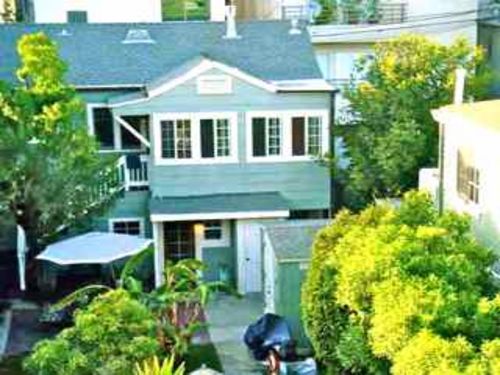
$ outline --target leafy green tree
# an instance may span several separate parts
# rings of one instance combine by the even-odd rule
[[[57,45],[42,33],[24,35],[18,42],[20,65],[17,71],[17,85],[0,81],[0,207],[4,214],[10,214],[25,231],[31,256],[35,255],[64,228],[70,227],[101,211],[111,203],[116,193],[116,175],[114,160],[99,156],[97,142],[88,134],[83,115],[83,105],[73,88],[65,82],[64,77],[67,67],[59,56]]]
[[[45,340],[38,343],[24,364],[27,372],[39,375],[91,375],[95,374],[118,375],[133,374],[135,363],[152,357],[161,353],[161,348],[155,337],[155,319],[151,312],[140,302],[132,298],[127,291],[121,289],[108,292],[98,297],[85,309],[76,312],[74,327],[63,330],[54,340]]]
[[[337,217],[334,223],[319,233],[314,245],[312,262],[303,291],[302,303],[305,326],[319,359],[329,368],[335,371],[348,370],[352,373],[387,373],[392,365],[391,372],[401,374],[458,373],[464,369],[481,368],[480,374],[488,374],[487,367],[496,366],[489,358],[496,349],[495,344],[488,343],[500,336],[499,304],[500,295],[492,283],[488,271],[495,258],[491,252],[476,243],[470,231],[470,220],[466,217],[449,211],[439,217],[428,195],[413,192],[406,194],[399,209],[385,204],[370,206],[357,215],[344,210]],[[434,359],[445,351],[450,355],[439,363]],[[411,369],[410,361],[417,358],[422,364]],[[483,351],[484,344],[489,348],[488,355]]]
[[[430,111],[452,102],[456,68],[463,67],[468,71],[465,97],[481,98],[485,96],[493,75],[484,67],[484,54],[482,50],[470,45],[465,39],[459,39],[448,47],[423,36],[408,34],[387,42],[380,43],[375,46],[373,56],[362,58],[358,61],[353,77],[361,77],[362,81],[353,78],[343,93],[350,103],[343,125],[337,127],[338,135],[342,136],[346,145],[346,156],[350,161],[343,180],[348,205],[357,208],[363,207],[374,198],[399,196],[406,191],[417,186],[419,168],[437,165],[438,128]]]

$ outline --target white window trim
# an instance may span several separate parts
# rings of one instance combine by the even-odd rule
[[[214,247],[229,247],[230,245],[230,222],[227,220],[220,220],[221,222],[221,227],[222,235],[220,239],[205,239],[204,236],[204,231],[203,231],[201,243],[201,247],[205,248]]]
[[[244,219],[287,218],[291,215],[289,210],[280,210],[278,211],[259,211],[237,212],[204,213],[182,214],[151,214],[149,219],[153,222],[162,222],[183,221],[216,220]]]
[[[101,153],[128,152],[143,152],[147,150],[141,142],[142,147],[135,149],[128,149],[122,148],[122,144],[121,140],[122,136],[122,127],[116,120],[115,115],[113,115],[113,149],[99,149],[98,152]],[[111,110],[114,108],[107,103],[99,102],[86,103],[86,111],[87,123],[88,131],[90,135],[95,136],[95,128],[93,114],[93,109],[98,108],[107,108]]]
[[[108,219],[108,230],[110,233],[114,233],[114,225],[115,223],[126,222],[135,221],[139,222],[139,237],[145,238],[145,221],[143,217],[120,217],[118,218],[112,218]]]
[[[321,132],[322,141],[321,148],[321,153],[324,154],[329,151],[329,138],[330,116],[328,110],[290,110],[276,111],[269,110],[265,111],[247,111],[245,120],[246,124],[246,151],[247,162],[252,163],[257,163],[305,161],[313,161],[317,159],[315,156],[306,155],[296,156],[292,156],[292,134],[291,123],[293,117],[321,117],[321,123],[322,127]],[[281,155],[277,156],[253,156],[252,119],[258,117],[280,117],[282,129]],[[306,139],[306,146],[307,148],[308,139]],[[306,119],[306,130],[308,124]]]
[[[231,75],[225,74],[204,74],[197,77],[196,81],[197,95],[227,95],[233,93],[233,79]],[[205,82],[212,80],[218,80],[222,81],[220,89],[211,90],[204,86]]]
[[[220,164],[238,163],[238,116],[237,112],[200,112],[198,113],[154,113],[152,121],[153,125],[154,149],[154,157],[155,165],[159,166],[178,165]],[[191,122],[191,145],[192,157],[188,159],[179,159],[175,158],[169,159],[162,157],[161,122],[169,120],[176,121],[174,120],[189,119]],[[231,155],[227,157],[201,158],[200,119],[229,119],[229,124]]]

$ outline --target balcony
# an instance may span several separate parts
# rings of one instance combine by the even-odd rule
[[[118,176],[120,184],[124,190],[128,191],[133,190],[147,190],[149,186],[148,171],[148,167],[149,159],[148,155],[128,154],[120,157],[118,161]]]
[[[282,17],[285,19],[297,18],[307,20],[314,20],[314,23],[319,24],[354,25],[388,24],[405,23],[408,19],[408,6],[407,2],[369,1],[365,2],[357,1],[352,1],[344,3],[340,2],[329,11],[322,11],[318,8],[317,2],[307,1],[307,4],[301,5],[284,5],[282,11]]]
[[[404,2],[381,2],[371,7],[369,6],[355,6],[355,5],[343,7],[338,7],[338,19],[341,24],[389,24],[402,23],[407,21],[407,12],[408,4]]]

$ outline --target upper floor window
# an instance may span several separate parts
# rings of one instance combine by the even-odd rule
[[[295,156],[305,156],[303,155],[317,156],[321,154],[322,148],[322,118],[318,116],[313,116],[311,117],[292,117],[292,155]]]
[[[160,115],[158,139],[159,138],[156,154],[157,163],[164,164],[186,163],[190,164],[220,162],[233,162],[237,160],[237,121],[235,113],[201,113],[199,114],[165,114]]]
[[[227,157],[230,156],[231,150],[231,146],[230,127],[228,119],[200,119],[201,158]]]
[[[307,160],[314,156],[318,156],[327,151],[328,147],[328,111],[310,110],[312,111],[280,111],[250,112],[247,117],[247,144],[249,161],[282,161]]]
[[[480,172],[478,168],[473,165],[473,154],[468,150],[458,150],[457,161],[457,191],[459,196],[466,202],[479,203],[480,183]]]
[[[280,156],[282,149],[282,132],[281,119],[277,117],[256,117],[252,119],[253,157],[272,156]]]
[[[70,23],[87,23],[87,12],[85,11],[68,11],[67,14],[67,22]]]
[[[169,159],[188,159],[192,157],[191,132],[191,119],[179,119],[177,120],[169,120],[161,122],[162,144],[162,157]]]
[[[92,132],[100,145],[101,149],[114,149],[114,123],[111,109],[106,107],[93,107],[90,114],[91,118],[90,120],[92,125]]]

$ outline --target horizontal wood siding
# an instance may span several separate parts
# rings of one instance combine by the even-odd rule
[[[111,209],[104,215],[95,220],[94,229],[107,232],[109,228],[108,225],[108,220],[112,218],[143,218],[144,220],[146,237],[152,237],[152,233],[151,224],[149,220],[149,210],[148,206],[149,198],[149,191],[130,191],[128,192],[124,192],[122,196],[118,198]]]
[[[278,263],[278,287],[275,298],[276,314],[286,317],[291,329],[293,337],[300,348],[305,348],[310,346],[309,340],[305,332],[301,316],[301,295],[302,285],[305,279],[306,271],[301,269],[299,261],[294,263]]]
[[[302,110],[306,109],[329,110],[330,93],[271,93],[234,78],[233,85],[233,93],[229,95],[198,95],[196,91],[196,80],[191,80],[169,92],[145,102],[137,103],[113,109],[115,113],[124,115],[175,112],[206,112],[229,111],[238,113],[238,141],[239,163],[230,164],[210,165],[153,166],[150,175],[150,188],[154,196],[183,196],[187,195],[240,192],[280,191],[294,209],[314,209],[327,208],[329,204],[329,178],[327,169],[319,165],[316,161],[304,162],[255,163],[246,163],[246,148],[245,113],[249,111],[270,110]],[[211,72],[207,74],[215,74],[218,72]]]

